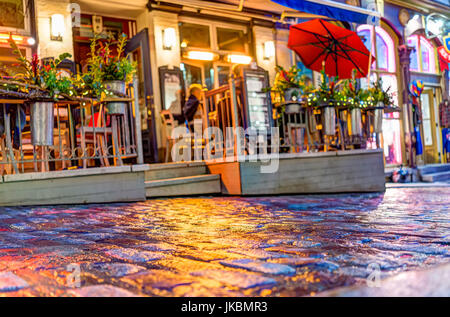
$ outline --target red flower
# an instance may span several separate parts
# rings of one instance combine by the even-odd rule
[[[39,58],[37,54],[34,54],[32,57],[31,64],[32,70],[34,77],[36,77],[38,72],[39,60]]]

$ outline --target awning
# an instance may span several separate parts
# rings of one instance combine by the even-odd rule
[[[312,1],[300,0],[270,0],[272,1],[286,7],[307,13],[330,17],[331,18],[342,21],[353,22],[360,24],[368,24],[372,19],[381,17],[379,12],[334,1],[330,0],[316,0]]]

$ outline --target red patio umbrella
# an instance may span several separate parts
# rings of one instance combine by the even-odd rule
[[[369,63],[374,60],[374,57],[370,58],[370,53],[358,35],[352,31],[338,26],[326,21],[318,19],[315,19],[310,21],[291,26],[289,36],[288,47],[296,52],[301,59],[303,64],[310,69],[320,72],[325,64],[325,73],[330,76],[338,76],[342,79],[347,78],[352,78],[352,72],[356,68],[356,78],[366,77],[369,69]]]

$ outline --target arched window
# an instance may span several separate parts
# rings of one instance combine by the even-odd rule
[[[408,46],[413,47],[414,49],[410,56],[411,61],[410,66],[410,70],[413,71],[429,73],[436,73],[436,57],[435,50],[433,46],[425,37],[418,35],[413,35],[407,38]]]
[[[389,72],[395,72],[396,65],[395,62],[394,43],[392,39],[386,31],[380,27],[374,27],[370,25],[360,25],[357,30],[358,35],[363,38],[363,40],[368,50],[372,52],[372,55],[376,56],[376,62],[375,60],[372,66],[372,69]],[[375,47],[373,39],[376,39],[376,45]]]
[[[395,106],[399,106],[398,99],[398,89],[396,67],[397,56],[395,53],[395,45],[393,39],[386,30],[378,26],[366,25],[362,25],[357,28],[357,33],[363,40],[366,46],[375,58],[375,60],[372,65],[371,78],[371,82],[381,78],[384,89],[389,88],[394,94],[394,100]],[[383,147],[387,165],[398,165],[402,163],[401,134],[399,117],[398,113],[385,114],[385,120],[383,120]],[[362,86],[367,86],[368,84],[366,79],[361,79]]]

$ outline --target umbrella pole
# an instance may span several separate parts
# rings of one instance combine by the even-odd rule
[[[375,32],[375,30],[373,26],[371,34],[370,48],[369,61],[367,77],[368,83],[368,88],[370,88],[370,79],[371,73],[372,55],[373,57],[372,53],[373,47],[377,44],[373,41],[376,39]]]

